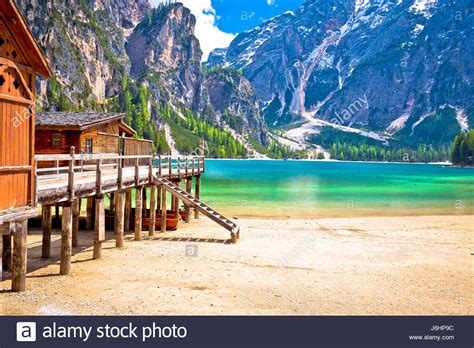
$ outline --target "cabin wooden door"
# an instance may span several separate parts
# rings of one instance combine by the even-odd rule
[[[34,97],[20,71],[14,63],[4,58],[0,58],[0,211],[34,205],[33,169],[34,157]]]

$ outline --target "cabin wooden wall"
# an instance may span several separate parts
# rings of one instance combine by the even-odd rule
[[[152,147],[153,143],[150,141],[141,139],[131,138],[124,138],[124,155],[150,155],[152,152]],[[124,166],[131,166],[135,165],[135,160],[124,160]],[[149,161],[145,159],[139,161],[139,165],[146,165]]]
[[[80,148],[85,154],[86,150],[86,139],[92,139],[92,152],[95,153],[118,154],[120,149],[119,136],[119,128],[118,121],[85,130],[81,132],[80,139]]]
[[[29,112],[27,106],[16,103],[9,103],[2,100],[0,103],[0,191],[0,211],[12,208],[24,207],[31,204],[33,199],[31,186],[32,180],[31,170],[32,166],[31,151],[31,147],[32,131],[30,125],[30,121],[26,121],[15,127],[14,124],[16,115]],[[11,167],[17,167],[16,169]]]
[[[6,58],[21,58],[20,54],[12,55],[12,39],[5,35],[5,29],[0,26],[0,37],[3,43],[0,47],[0,70],[0,193],[0,211],[34,205],[34,144],[32,140],[34,136],[34,73],[24,65],[21,70],[14,62]]]
[[[44,130],[40,130],[36,129],[35,136],[35,154],[43,155],[52,154],[69,154],[72,146],[74,146],[77,150],[79,147],[79,137],[80,133],[77,131],[66,131]],[[57,164],[53,161],[49,162],[40,161],[42,162],[38,162],[38,168],[46,168],[53,167]],[[61,144],[58,146],[53,146],[53,135],[60,134],[61,136]],[[59,165],[62,166],[68,166],[68,162],[60,162]]]
[[[35,138],[35,154],[69,154],[72,146],[74,146],[77,150],[79,147],[79,139],[80,133],[77,131],[65,131],[43,130],[38,130],[37,128]],[[53,146],[53,135],[57,134],[61,135],[61,144],[58,146]]]

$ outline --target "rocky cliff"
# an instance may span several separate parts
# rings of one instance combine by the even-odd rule
[[[265,141],[265,130],[261,108],[254,90],[246,79],[231,69],[227,71],[220,71],[216,69],[206,74],[201,64],[202,53],[198,39],[194,35],[196,20],[189,10],[179,3],[168,6],[161,6],[149,13],[141,23],[137,25],[128,39],[126,49],[131,62],[130,74],[132,78],[146,83],[152,91],[155,99],[163,105],[169,105],[178,110],[187,108],[197,113],[206,114],[214,119],[215,123],[222,125],[228,125],[237,130],[235,126],[240,124],[239,131],[260,141]]]
[[[142,20],[146,13],[151,9],[147,0],[83,0],[79,1],[63,0],[47,0],[43,1],[33,0],[18,0],[17,2],[53,69],[55,76],[48,86],[44,82],[40,90],[45,109],[73,109],[78,108],[89,109],[105,103],[106,99],[117,93],[122,75],[130,66],[125,50],[125,39],[129,34],[131,29]]]

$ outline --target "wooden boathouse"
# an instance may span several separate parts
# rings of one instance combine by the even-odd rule
[[[112,154],[135,155],[149,155],[153,148],[153,141],[135,138],[137,132],[124,122],[125,114],[121,113],[91,112],[43,112],[37,114],[35,125],[35,155],[60,154],[70,154],[71,148],[74,148],[75,152],[81,154]],[[51,166],[51,163],[41,162],[41,167]]]
[[[51,255],[51,207],[61,207],[61,249],[59,274],[70,275],[73,246],[77,246],[82,200],[87,200],[87,213],[86,220],[93,234],[93,259],[99,259],[102,253],[102,243],[105,239],[105,195],[113,196],[114,231],[117,248],[124,247],[124,234],[129,231],[132,211],[132,190],[136,191],[133,230],[135,240],[141,240],[143,231],[142,225],[143,217],[147,216],[150,222],[156,221],[158,215],[160,231],[165,233],[169,202],[167,196],[171,197],[171,212],[178,216],[180,201],[185,204],[184,219],[189,223],[192,207],[197,219],[201,213],[231,232],[231,243],[236,243],[241,231],[236,224],[204,203],[200,199],[201,176],[205,171],[205,160],[203,156],[185,157],[158,156],[151,153],[152,142],[134,139],[135,132],[123,122],[123,114],[78,113],[74,114],[54,113],[40,114],[37,122],[35,116],[35,79],[37,74],[47,79],[53,74],[13,0],[0,0],[0,255],[0,282],[4,270],[12,272],[12,291],[22,291],[26,290],[28,220],[37,216],[41,205],[43,237],[42,244],[42,257],[48,259]],[[155,236],[155,223],[149,223],[148,235]],[[149,187],[149,209],[144,195]],[[192,189],[193,180],[195,184],[194,195]],[[181,188],[181,183],[185,183],[185,188]]]
[[[7,249],[1,260],[8,265],[12,263],[12,291],[21,291],[25,290],[26,265],[27,221],[29,217],[36,215],[36,209],[34,160],[35,84],[36,75],[40,75],[46,79],[51,77],[52,73],[38,45],[13,0],[0,0],[0,180],[0,233],[3,237],[0,241],[0,249]],[[13,252],[9,249],[13,235]]]
[[[77,152],[90,154],[95,153],[104,153],[119,154],[124,147],[124,142],[123,138],[140,143],[148,143],[147,147],[143,145],[139,146],[148,154],[152,151],[152,142],[147,140],[135,139],[136,132],[122,121],[126,115],[119,113],[91,112],[43,112],[37,114],[35,125],[35,154],[69,154],[71,146],[74,146]]]

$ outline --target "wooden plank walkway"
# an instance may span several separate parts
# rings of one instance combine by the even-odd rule
[[[93,196],[141,186],[153,185],[153,178],[184,179],[202,175],[205,170],[204,157],[175,157],[99,155],[41,155],[36,157],[37,166],[43,162],[58,163],[55,167],[36,168],[36,181],[37,203],[43,205],[50,205],[65,202],[71,202],[75,199]],[[125,161],[135,161],[135,166],[122,166]],[[70,164],[66,167],[60,167],[59,164],[65,162]]]

